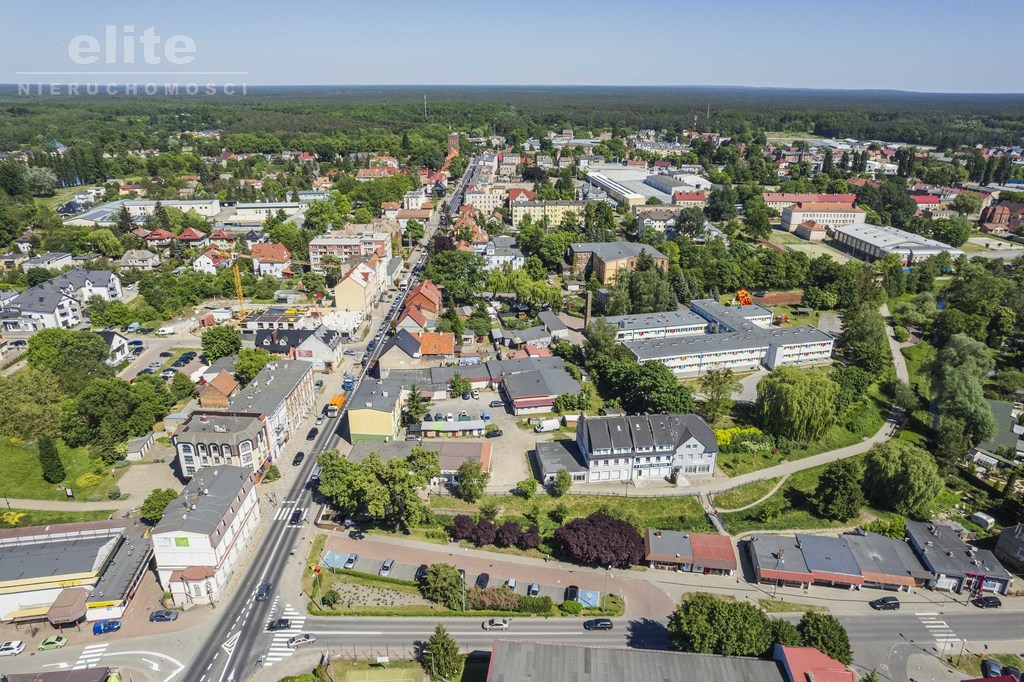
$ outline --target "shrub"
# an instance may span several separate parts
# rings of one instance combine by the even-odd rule
[[[272,465],[265,474],[263,478],[264,482],[273,482],[278,480],[282,477],[280,471],[276,465]]]
[[[333,589],[329,589],[320,597],[321,604],[326,607],[332,607],[341,601],[340,593]]]
[[[524,613],[543,614],[548,613],[552,610],[553,602],[549,596],[542,596],[534,597],[523,595],[519,595],[518,600],[519,604],[517,610]]]
[[[574,561],[585,564],[611,565],[625,567],[642,563],[644,556],[644,541],[634,526],[625,521],[613,518],[599,511],[584,518],[577,518],[555,531],[554,537],[565,554]]]
[[[94,486],[101,480],[100,476],[93,473],[88,473],[88,472],[79,476],[75,481],[75,486],[80,489],[88,488]]]
[[[583,606],[577,601],[566,601],[561,604],[559,608],[564,612],[571,615],[580,615],[583,610]]]
[[[87,499],[90,502],[97,502],[101,501],[102,497],[99,493],[94,493],[90,495],[89,495]]]
[[[115,485],[108,489],[107,494],[108,499],[113,500],[118,500],[121,496],[121,492],[119,487]]]
[[[897,342],[903,343],[909,340],[910,335],[908,331],[905,327],[901,326],[896,326],[893,331],[893,336]]]
[[[457,541],[472,539],[475,531],[476,525],[472,518],[467,515],[458,515],[454,517],[452,529],[452,537]]]
[[[500,525],[496,531],[494,544],[503,548],[517,545],[523,533],[522,529],[519,524],[514,521],[509,520]]]
[[[481,518],[492,522],[496,520],[501,510],[501,503],[497,498],[491,497],[482,502],[479,507],[479,511]]]
[[[467,610],[496,611],[519,611],[519,597],[506,586],[502,585],[496,588],[481,589],[473,587],[466,593],[466,602]]]
[[[472,537],[474,543],[479,546],[490,544],[494,543],[496,536],[496,527],[494,523],[485,519],[481,519],[477,524]]]
[[[540,544],[541,540],[538,528],[535,524],[528,530],[519,537],[518,546],[521,549],[525,550],[536,549]]]
[[[524,479],[518,482],[516,488],[517,493],[529,501],[536,493],[537,484],[536,480],[531,477],[531,478]]]

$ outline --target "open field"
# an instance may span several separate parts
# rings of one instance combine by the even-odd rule
[[[55,441],[66,472],[65,481],[61,484],[50,484],[43,479],[36,444],[32,442],[22,443],[6,438],[0,438],[0,460],[4,464],[2,477],[0,481],[0,492],[11,498],[50,500],[68,500],[64,488],[71,487],[76,500],[84,501],[94,495],[105,496],[108,489],[115,483],[125,469],[117,469],[92,459],[86,447],[68,449],[61,440]]]

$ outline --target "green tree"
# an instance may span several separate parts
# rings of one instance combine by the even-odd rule
[[[119,239],[107,228],[101,228],[91,232],[89,236],[90,243],[103,255],[109,258],[118,258],[124,254],[125,248]]]
[[[949,206],[961,215],[967,215],[979,212],[981,208],[981,200],[979,195],[973,192],[961,191],[954,199]]]
[[[799,369],[789,366],[782,366],[774,369],[758,383],[755,410],[765,430],[778,436],[804,442],[814,442],[822,438],[835,422],[835,402],[839,387],[824,373]]]
[[[462,463],[457,470],[458,480],[458,489],[459,497],[468,502],[476,502],[483,495],[490,477],[489,472],[483,471],[479,460],[471,459]]]
[[[865,458],[863,480],[865,493],[876,506],[905,515],[922,513],[942,489],[942,480],[938,473],[935,459],[926,451],[903,440],[891,440],[871,447]]]
[[[234,355],[241,350],[241,334],[237,328],[225,325],[218,325],[208,329],[203,333],[201,341],[203,351],[206,355],[208,362],[212,363],[221,358]]]
[[[550,487],[550,494],[555,497],[560,497],[568,492],[572,485],[572,478],[568,471],[564,468],[557,471],[553,482]]]
[[[806,612],[797,626],[803,646],[812,647],[848,666],[852,661],[853,654],[848,635],[846,630],[838,620],[830,614],[811,612]]]
[[[320,603],[325,607],[330,608],[332,607],[341,601],[341,596],[335,589],[327,589],[320,598]]]
[[[533,477],[529,477],[518,482],[516,488],[517,493],[527,500],[532,499],[536,493],[537,483]]]
[[[713,423],[721,416],[730,412],[734,403],[732,396],[743,388],[730,368],[708,370],[700,379],[700,387],[705,399],[702,408],[702,412],[707,421]]]
[[[465,302],[473,300],[486,282],[485,262],[482,256],[465,251],[449,250],[434,254],[429,261],[424,272],[424,278],[432,281],[438,286],[444,289],[446,295],[456,302]]]
[[[845,311],[842,316],[843,330],[841,337],[841,344],[844,351],[855,365],[876,376],[892,363],[884,319],[872,305],[860,304]]]
[[[864,494],[859,481],[860,467],[855,461],[847,459],[830,463],[823,472],[811,498],[818,514],[823,517],[832,520],[846,521],[858,517],[865,502]]]
[[[451,610],[462,610],[462,601],[464,593],[463,578],[452,565],[441,563],[437,563],[429,566],[421,585],[421,592],[425,598],[440,604]]]
[[[704,211],[708,218],[714,221],[724,221],[736,217],[737,213],[736,206],[739,202],[739,196],[735,189],[725,186],[711,192],[708,198]]]
[[[64,467],[53,439],[49,438],[40,438],[38,442],[38,451],[44,480],[50,483],[59,483],[63,481],[66,475]]]
[[[799,632],[794,624],[780,618],[770,619],[771,637],[773,644],[780,644],[784,646],[801,646],[801,640]]]
[[[410,423],[416,423],[421,422],[429,410],[429,401],[421,392],[417,384],[413,383],[410,387],[410,392],[405,407]]]
[[[755,605],[741,602],[726,602],[710,594],[697,592],[693,594],[679,606],[669,619],[669,638],[673,646],[682,651],[730,656],[762,656],[773,646],[773,630],[766,615]]]
[[[416,220],[409,220],[406,225],[404,233],[405,238],[409,241],[410,246],[418,243],[423,239],[425,232],[423,224]]]
[[[140,510],[140,518],[147,523],[151,525],[156,525],[161,519],[168,505],[178,497],[178,493],[167,487],[166,489],[154,489],[146,498],[142,504]]]
[[[273,360],[275,356],[268,351],[262,348],[242,348],[238,353],[238,358],[235,363],[235,370],[240,380],[245,384],[251,382],[267,364]]]
[[[457,372],[452,375],[450,382],[450,389],[452,396],[460,396],[471,391],[472,388],[470,380]]]
[[[44,369],[53,373],[57,378],[62,389],[69,394],[76,394],[91,380],[112,375],[112,369],[107,363],[110,351],[105,342],[99,335],[86,331],[52,328],[39,331],[29,338],[26,358],[29,366],[35,369]]]
[[[170,385],[170,390],[172,394],[178,400],[182,400],[191,396],[195,389],[195,385],[187,374],[179,372],[174,375]]]
[[[439,624],[435,628],[434,634],[430,637],[424,647],[424,667],[433,680],[443,680],[447,682],[452,682],[461,678],[464,662],[464,657],[460,652],[456,641],[447,631],[444,626]]]

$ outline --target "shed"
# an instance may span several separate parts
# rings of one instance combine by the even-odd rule
[[[87,610],[87,603],[90,592],[84,588],[77,587],[63,589],[47,611],[47,620],[55,626],[73,624],[85,617]]]

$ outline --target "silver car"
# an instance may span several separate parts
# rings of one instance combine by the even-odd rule
[[[302,633],[287,640],[286,644],[288,647],[293,649],[310,644],[315,643],[317,638],[313,633]]]

